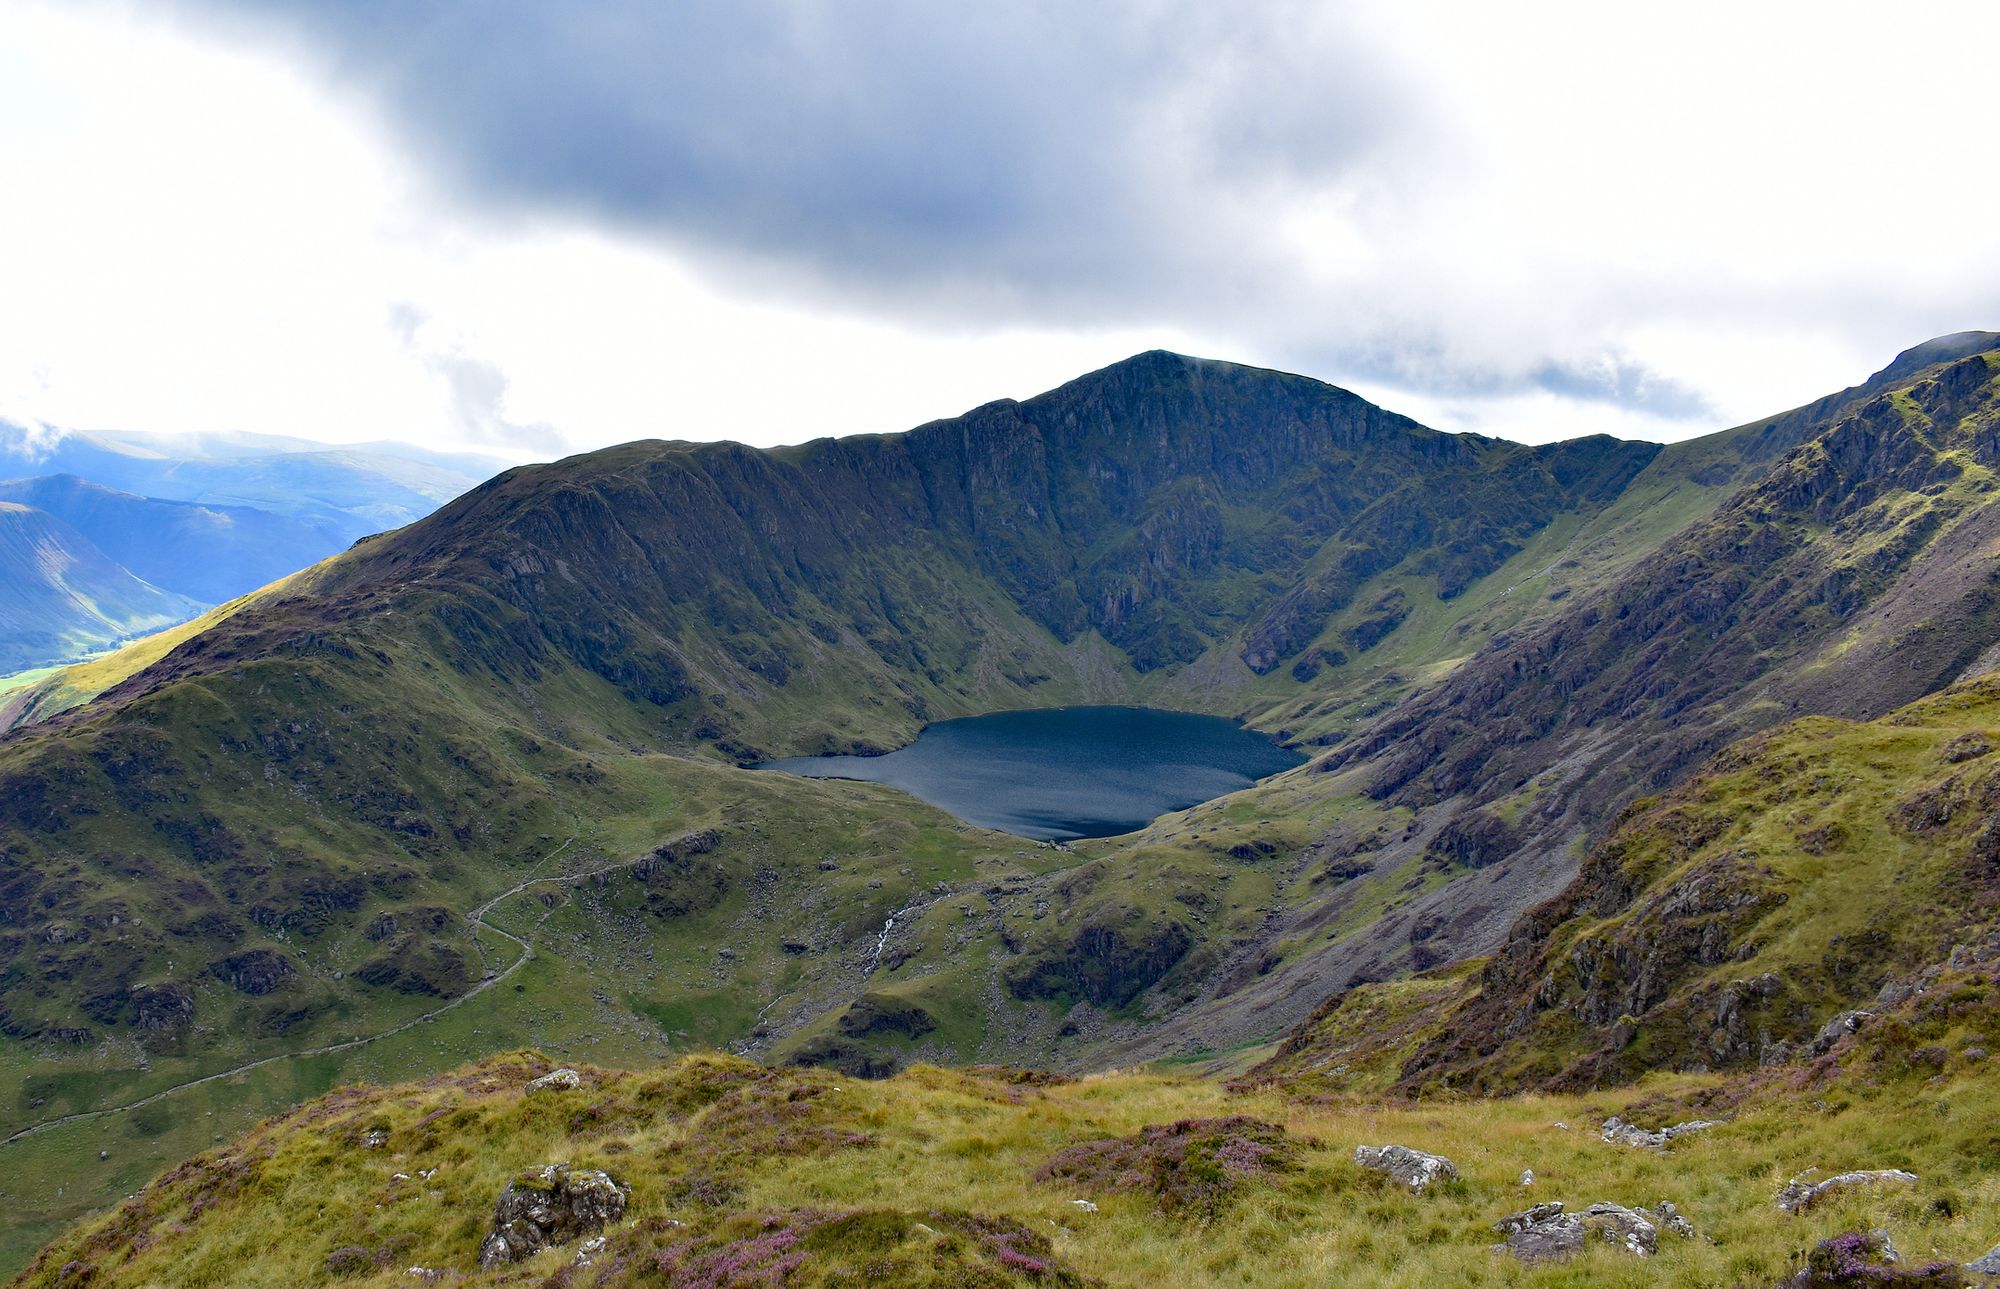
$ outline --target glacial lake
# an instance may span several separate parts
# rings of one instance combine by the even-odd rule
[[[1131,707],[1076,707],[1005,712],[933,723],[911,745],[881,756],[790,757],[761,763],[754,768],[812,777],[863,780],[894,786],[973,824],[1034,839],[1057,840],[1118,835],[1141,827],[1161,815],[1245,788],[1262,778],[1296,766],[1306,759],[1262,734],[1222,718]]]

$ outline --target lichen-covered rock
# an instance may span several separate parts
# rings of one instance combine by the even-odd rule
[[[1715,1127],[1716,1122],[1699,1120],[1680,1123],[1658,1130],[1648,1130],[1627,1122],[1615,1115],[1605,1121],[1602,1130],[1602,1137],[1604,1141],[1637,1147],[1662,1150],[1675,1138]]]
[[[1384,1173],[1398,1183],[1420,1192],[1436,1182],[1454,1180],[1460,1175],[1456,1166],[1449,1158],[1393,1144],[1381,1147],[1357,1146],[1354,1153],[1354,1162],[1362,1168]]]
[[[1911,1184],[1920,1180],[1916,1175],[1899,1169],[1849,1171],[1815,1183],[1805,1176],[1795,1178],[1777,1195],[1776,1202],[1781,1210],[1795,1214],[1807,1211],[1830,1192],[1848,1187],[1890,1184]]]
[[[2000,1245],[1980,1257],[1964,1264],[1961,1270],[1975,1285],[2000,1285]]]
[[[1509,1236],[1503,1247],[1521,1261],[1531,1263],[1565,1260],[1583,1250],[1587,1236],[1581,1217],[1564,1213]]]
[[[1640,1209],[1661,1229],[1669,1231],[1683,1238],[1693,1239],[1697,1233],[1691,1222],[1677,1210],[1677,1206],[1670,1201],[1662,1201],[1648,1209]]]
[[[1582,1251],[1592,1234],[1638,1257],[1649,1257],[1657,1251],[1657,1229],[1649,1213],[1606,1202],[1594,1203],[1580,1213],[1567,1212],[1562,1202],[1550,1201],[1500,1219],[1492,1230],[1507,1237],[1504,1248],[1522,1261],[1532,1263],[1564,1259]]]
[[[524,1092],[529,1095],[546,1092],[572,1090],[581,1086],[581,1077],[576,1070],[564,1067],[552,1071],[532,1080],[525,1085]]]
[[[498,1198],[492,1229],[480,1249],[480,1266],[487,1269],[519,1261],[545,1248],[594,1234],[624,1215],[630,1189],[600,1170],[574,1169],[565,1164],[554,1164],[518,1176]]]
[[[1559,1217],[1564,1213],[1565,1205],[1559,1201],[1551,1201],[1534,1205],[1529,1209],[1503,1217],[1491,1227],[1495,1233],[1506,1235],[1516,1234]]]
[[[1844,1037],[1859,1030],[1865,1023],[1874,1017],[1872,1011],[1852,1010],[1839,1013],[1827,1022],[1807,1046],[1808,1053],[1813,1056],[1823,1055]]]
[[[1585,1226],[1609,1242],[1617,1245],[1635,1256],[1646,1257],[1657,1252],[1657,1227],[1646,1212],[1600,1201],[1589,1206],[1583,1215]]]

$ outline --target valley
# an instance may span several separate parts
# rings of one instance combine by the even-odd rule
[[[907,433],[759,451],[730,444],[637,443],[493,479],[435,513],[114,656],[46,677],[7,698],[17,728],[0,743],[0,1066],[21,1091],[6,1108],[5,1249],[15,1266],[58,1229],[134,1193],[183,1204],[179,1181],[139,1190],[166,1165],[356,1081],[430,1080],[414,1093],[346,1093],[263,1128],[256,1169],[334,1160],[370,1249],[466,1261],[464,1211],[397,1245],[359,1199],[383,1183],[334,1129],[404,1096],[475,1105],[490,1151],[456,1198],[558,1141],[618,1172],[617,1156],[698,1138],[708,1107],[773,1086],[854,1099],[827,1124],[869,1147],[727,1163],[744,1208],[872,1203],[920,1213],[926,1185],[1018,1216],[1078,1273],[1131,1283],[1185,1255],[1186,1240],[1146,1204],[1112,1201],[1088,1230],[1032,1177],[1042,1157],[1080,1137],[1241,1113],[1284,1125],[1306,1144],[1296,1173],[1221,1219],[1214,1276],[1508,1283],[1478,1231],[1531,1167],[1562,1199],[1673,1201],[1715,1242],[1672,1247],[1660,1265],[1689,1284],[1771,1275],[1867,1201],[1787,1226],[1764,1211],[1787,1169],[1892,1160],[1932,1180],[1895,1212],[1960,1261],[1984,1251],[1964,1217],[1985,1192],[1971,1117],[1986,1093],[1980,757],[2000,636],[1989,510],[2000,463],[2000,339],[1979,332],[1913,349],[1870,381],[1794,412],[1667,448],[1601,438],[1533,447],[1440,433],[1291,375],[1159,353]],[[981,828],[880,785],[746,769],[785,756],[874,755],[907,745],[932,723],[994,711],[1129,705],[1241,720],[1307,758],[1275,778],[1064,849]],[[1563,1122],[1718,1108],[1734,1116],[1712,1137],[1675,1145],[1714,1179],[1669,1195],[1670,1168],[1595,1140],[1547,1135]],[[1354,1176],[1355,1139],[1392,1133],[1453,1155],[1469,1175],[1436,1212]],[[1808,1054],[1835,1015],[1862,1009],[1886,984],[1946,963],[1926,986],[1974,992],[1879,1038],[1864,1027]],[[581,1064],[617,1127],[563,1126],[508,1099],[531,1070]],[[131,1258],[233,1257],[198,1222]],[[1545,1283],[1616,1283],[1630,1270],[1613,1249],[1549,1273]],[[379,1108],[411,1169],[434,1166],[402,1109]],[[336,1246],[300,1243],[273,1275],[310,1280]],[[701,1201],[663,1193],[646,1204],[707,1230]],[[1063,1079],[1014,1081],[940,1066],[1038,1067]],[[723,1101],[642,1090],[719,1079]]]
[[[208,609],[296,573],[381,528],[419,518],[502,467],[496,460],[435,454],[405,445],[381,444],[342,450],[301,440],[249,435],[158,436],[78,433],[0,421],[0,663],[0,677],[81,661],[131,641],[187,622]]]

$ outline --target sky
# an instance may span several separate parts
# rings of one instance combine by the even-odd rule
[[[1024,397],[1140,350],[1165,348],[1313,374],[1440,428],[1541,442],[1590,432],[1669,441],[1753,419],[1851,384],[1931,335],[2000,325],[2000,168],[1992,164],[1991,50],[2000,47],[2000,6],[1990,4],[1293,3],[1288,0],[1030,0],[973,7],[918,0],[156,0],[0,0],[0,417],[34,426],[162,432],[249,431],[345,442],[391,438],[532,460],[643,437],[779,442],[901,429],[1002,397]]]

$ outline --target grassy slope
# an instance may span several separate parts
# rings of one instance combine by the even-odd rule
[[[62,667],[37,669],[0,680],[0,733],[22,726],[45,720],[89,702],[156,663],[181,644],[218,625],[268,595],[281,594],[306,584],[314,574],[310,569],[278,581],[257,592],[227,601],[188,621],[133,641],[105,655]]]
[[[10,670],[83,655],[141,632],[155,630],[194,615],[204,607],[200,602],[145,582],[106,556],[81,533],[54,516],[28,506],[0,500],[0,666]]]
[[[1986,826],[2000,791],[2000,676],[1975,679],[1871,723],[1809,718],[1733,746],[1674,792],[1634,807],[1591,855],[1574,885],[1524,918],[1494,959],[1354,991],[1328,1004],[1259,1074],[1328,1090],[1449,1087],[1479,1090],[1598,1085],[1663,1068],[1741,1066],[1798,1057],[1836,1012],[1875,1008],[1879,991],[1992,936],[2000,847]]]
[[[1994,1240],[1985,1216],[2000,1193],[1989,1114],[2000,1074],[1955,1052],[2000,1041],[1989,983],[1950,983],[1980,999],[1953,1019],[1910,1017],[1903,1044],[1870,1053],[1849,1040],[1843,1069],[1762,1082],[1671,1075],[1618,1093],[1421,1103],[1228,1092],[1211,1081],[1117,1073],[1046,1087],[995,1074],[918,1067],[882,1083],[814,1071],[768,1071],[728,1058],[696,1057],[639,1074],[585,1068],[583,1089],[524,1098],[521,1085],[552,1062],[525,1052],[391,1089],[354,1088],[305,1105],[191,1161],[47,1249],[22,1283],[57,1284],[62,1267],[88,1262],[104,1285],[322,1283],[343,1248],[354,1284],[408,1284],[407,1266],[434,1267],[465,1284],[498,1282],[474,1269],[494,1198],[514,1173],[555,1160],[605,1169],[633,1186],[631,1207],[594,1270],[566,1283],[631,1283],[620,1259],[694,1238],[757,1235],[741,1214],[851,1213],[848,1239],[808,1242],[794,1283],[1048,1283],[1024,1272],[968,1281],[939,1205],[1018,1223],[1050,1242],[1037,1258],[1110,1284],[1377,1285],[1697,1285],[1774,1283],[1818,1240],[1847,1229],[1887,1228],[1907,1258],[1970,1260]],[[1284,1126],[1304,1146],[1295,1169],[1246,1180],[1207,1211],[1164,1211],[1150,1191],[1035,1179],[1058,1150],[1176,1120],[1248,1115]],[[1671,1199],[1701,1232],[1693,1241],[1662,1233],[1660,1256],[1643,1262],[1601,1244],[1572,1262],[1529,1269],[1492,1251],[1491,1222],[1530,1203],[1558,1197],[1575,1208],[1602,1198],[1635,1206]],[[1350,1163],[1353,1146],[1390,1142],[1441,1151],[1457,1161],[1464,1179],[1414,1197]],[[1915,1187],[1855,1190],[1795,1218],[1771,1202],[1784,1181],[1803,1170],[1894,1166],[1919,1174]],[[1699,1111],[1726,1122],[1661,1154],[1600,1141],[1592,1126],[1611,1112],[1664,1123]],[[551,1275],[574,1255],[567,1247],[540,1255],[512,1275]],[[1942,1066],[1904,1060],[1911,1043],[1936,1039]],[[362,1145],[369,1130],[387,1134],[379,1150]]]

